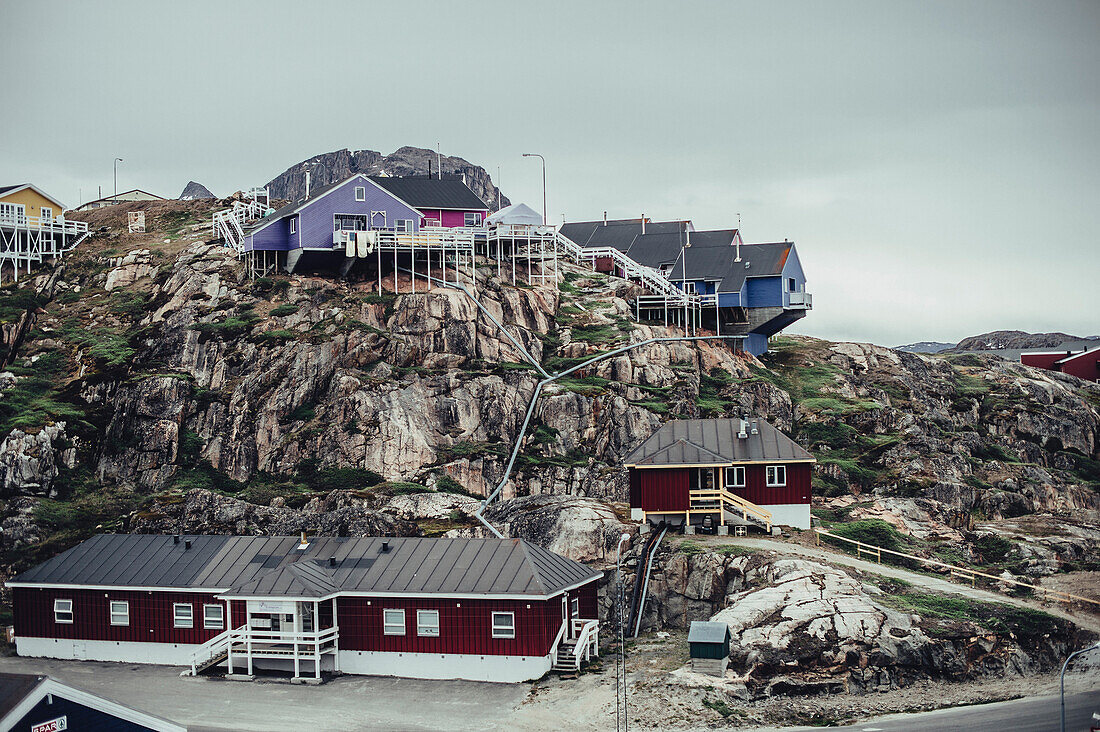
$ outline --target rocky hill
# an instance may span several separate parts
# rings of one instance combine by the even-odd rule
[[[951,348],[945,349],[946,352],[961,353],[974,351],[1020,349],[1056,347],[1065,342],[1070,341],[1084,340],[1083,338],[1059,332],[1045,333],[1030,333],[1022,331],[1010,330],[1006,331],[995,331],[965,338]]]
[[[439,172],[436,151],[406,145],[387,156],[372,150],[351,151],[346,149],[317,155],[290,167],[267,184],[272,198],[293,200],[305,196],[305,171],[307,167],[311,174],[311,186],[317,187],[341,180],[354,173],[375,174],[385,173],[392,176],[422,175]],[[443,174],[463,175],[470,188],[493,210],[497,210],[498,190],[485,169],[462,158],[453,156],[442,156],[441,161]],[[500,194],[500,207],[510,204],[509,198]]]
[[[497,526],[582,560],[608,565],[626,523],[624,455],[668,418],[757,414],[793,436],[817,456],[814,513],[827,527],[954,563],[972,563],[1097,596],[1100,541],[1100,385],[981,355],[926,356],[869,345],[784,336],[761,361],[712,343],[660,343],[638,348],[568,377],[543,390],[527,433],[518,432],[538,379],[517,348],[460,291],[438,288],[413,294],[405,278],[377,292],[372,283],[304,275],[251,278],[232,252],[206,241],[212,201],[177,201],[144,206],[151,234],[125,234],[127,203],[83,215],[100,233],[58,266],[0,290],[0,350],[9,364],[0,374],[0,573],[6,576],[97,531],[385,534],[479,533],[471,516],[481,497],[501,480],[510,446],[523,439],[517,467],[489,516]],[[519,343],[552,373],[614,347],[677,331],[631,321],[627,301],[634,284],[572,267],[559,287],[507,285],[487,265],[478,270],[476,293]],[[672,627],[724,607],[726,593],[704,577],[679,586],[666,571],[649,627]],[[930,631],[875,609],[915,643]],[[1027,666],[1008,645],[992,645],[1004,663]],[[828,663],[842,647],[820,646],[810,667]],[[774,585],[785,575],[776,567],[753,576]],[[869,690],[885,682],[868,677],[858,683]],[[887,685],[900,674],[884,661]],[[889,640],[876,631],[869,645]]]
[[[191,180],[185,187],[178,198],[182,200],[213,199],[217,197],[201,184]]]
[[[917,342],[904,345],[895,346],[893,350],[915,353],[923,353],[930,354],[939,353],[955,346],[956,344],[952,343],[929,341]]]

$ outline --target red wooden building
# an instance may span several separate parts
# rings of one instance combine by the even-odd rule
[[[1021,354],[1021,362],[1026,365],[1049,370],[1058,371],[1084,379],[1088,381],[1100,382],[1100,345],[1094,348],[1077,351],[1067,350],[1026,352]]]
[[[598,648],[596,583],[601,573],[519,539],[475,539],[99,535],[14,578],[7,585],[12,591],[17,650],[26,656],[181,665],[195,673],[224,664],[232,678],[251,678],[255,668],[283,669],[320,679],[322,671],[424,678],[454,678],[506,682],[540,678],[556,664],[574,665]]]
[[[724,532],[727,524],[755,525],[770,531],[774,524],[804,529],[810,528],[811,476],[814,456],[767,422],[757,419],[702,419],[669,421],[632,452],[624,461],[629,470],[630,506],[634,520],[655,522],[663,521],[692,527],[710,520]]]

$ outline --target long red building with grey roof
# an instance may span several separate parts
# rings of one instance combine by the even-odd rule
[[[6,584],[12,591],[16,647],[25,656],[180,665],[191,675],[223,666],[231,678],[251,678],[259,668],[288,670],[298,679],[321,679],[324,672],[511,682],[540,678],[555,665],[575,665],[598,649],[596,584],[602,573],[519,539],[491,539],[113,535],[98,535],[19,575]]]

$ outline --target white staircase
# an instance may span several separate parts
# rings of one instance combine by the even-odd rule
[[[574,618],[569,621],[574,632],[572,640],[563,638],[559,642],[554,649],[552,670],[560,674],[575,675],[579,672],[582,661],[587,661],[593,656],[598,656],[598,621]]]
[[[212,215],[212,231],[213,237],[222,239],[227,247],[235,250],[239,255],[243,250],[243,241],[245,229],[271,212],[270,204],[258,194],[246,201],[234,201],[232,208],[216,212]]]

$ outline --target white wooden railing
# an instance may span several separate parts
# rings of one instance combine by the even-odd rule
[[[68,220],[61,216],[57,217],[51,217],[29,216],[5,212],[0,214],[0,226],[8,226],[17,228],[36,229],[53,233],[59,233],[69,235],[76,235],[85,234],[89,231],[87,222]]]
[[[308,632],[276,631],[251,628],[246,625],[233,629],[227,630],[204,643],[193,651],[189,670],[180,675],[197,675],[202,667],[214,659],[224,656],[231,661],[235,657],[250,663],[252,658],[281,658],[294,659],[296,664],[301,660],[319,663],[322,655],[335,652],[339,633],[338,626]]]
[[[733,513],[740,513],[745,521],[751,520],[762,525],[770,532],[772,525],[772,513],[766,509],[741,497],[722,489],[713,489],[709,490],[690,490],[690,510],[694,512],[729,511]]]
[[[599,624],[598,620],[589,620],[577,618],[571,619],[573,635],[578,639],[574,649],[575,668],[579,669],[581,662],[589,660],[594,655],[598,655],[598,630]]]

